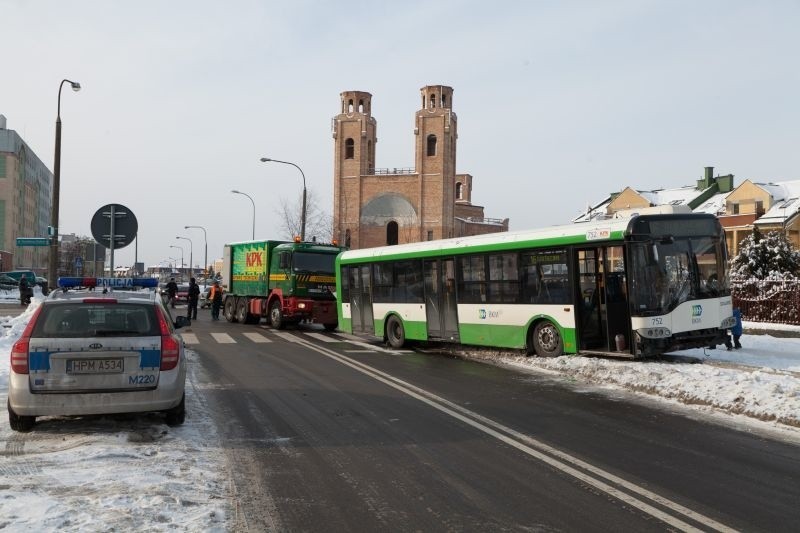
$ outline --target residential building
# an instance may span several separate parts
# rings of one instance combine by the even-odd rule
[[[617,193],[613,193],[575,218],[572,222],[583,222],[600,218],[608,218],[623,210],[633,210],[661,205],[684,206],[692,211],[716,214],[725,230],[729,256],[737,254],[739,245],[757,226],[763,232],[776,230],[784,232],[795,248],[800,249],[800,180],[764,183],[756,182],[747,179],[738,186],[734,186],[734,175],[714,176],[712,167],[706,167],[703,178],[697,180],[695,184],[671,189],[639,190],[628,187]]]
[[[504,231],[508,231],[509,219],[489,219],[484,216],[484,207],[472,204],[472,175],[456,173],[457,116],[453,111],[453,88],[441,85],[421,87],[421,106],[415,116],[415,166],[411,168],[376,168],[377,121],[371,114],[371,93],[359,91],[341,92],[341,111],[332,120],[332,134],[334,141],[334,239],[353,249]]]
[[[12,253],[14,268],[32,269],[40,273],[47,272],[49,247],[16,247],[16,237],[47,237],[50,222],[53,174],[16,131],[7,129],[7,118],[0,114],[0,249]]]

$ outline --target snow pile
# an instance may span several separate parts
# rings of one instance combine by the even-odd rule
[[[800,378],[791,372],[769,369],[726,368],[722,366],[676,362],[641,362],[608,360],[584,357],[532,358],[521,356],[499,356],[495,361],[514,366],[555,372],[588,383],[605,386],[611,385],[687,404],[711,406],[729,413],[741,414],[760,419],[800,427]]]

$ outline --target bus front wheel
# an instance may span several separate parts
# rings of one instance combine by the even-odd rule
[[[399,349],[403,347],[405,343],[405,335],[402,323],[396,316],[393,316],[388,319],[386,329],[387,342],[393,349]]]
[[[544,321],[537,324],[534,329],[532,342],[533,348],[536,354],[541,357],[553,357],[563,355],[563,343],[557,327],[552,322]]]

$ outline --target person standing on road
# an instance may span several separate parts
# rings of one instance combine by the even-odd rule
[[[212,320],[219,320],[220,308],[222,304],[222,289],[220,286],[219,281],[215,281],[210,291],[209,298],[212,302],[212,306],[211,310]]]
[[[171,308],[175,308],[175,302],[178,289],[177,283],[176,283],[174,278],[170,278],[170,281],[167,283],[166,288],[168,296],[168,301],[171,307]]]
[[[187,317],[191,320],[197,320],[197,315],[198,303],[200,292],[199,286],[198,286],[194,277],[193,276],[190,280],[187,297],[188,305]]]

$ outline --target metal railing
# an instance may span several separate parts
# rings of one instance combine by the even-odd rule
[[[800,280],[731,280],[731,289],[733,306],[740,309],[743,320],[758,322],[800,325]]]
[[[415,168],[403,167],[396,167],[392,168],[372,168],[367,171],[368,175],[407,175],[416,173]]]

